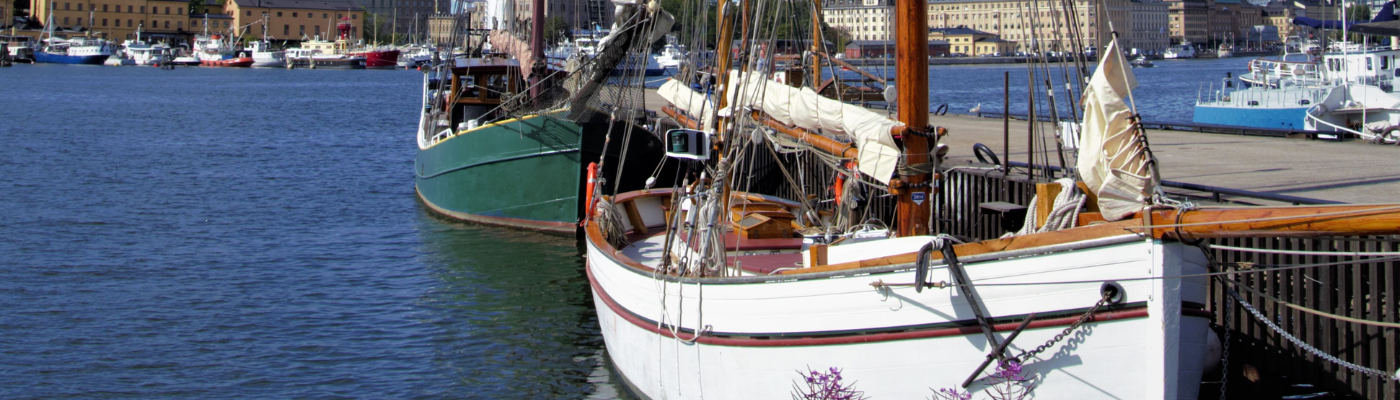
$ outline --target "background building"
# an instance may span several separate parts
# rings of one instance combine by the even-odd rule
[[[1132,0],[1130,4],[1131,9],[1129,18],[1131,26],[1126,35],[1126,40],[1123,44],[1126,49],[1136,48],[1143,52],[1152,51],[1161,51],[1170,45],[1169,34],[1169,5],[1163,1],[1143,0]]]
[[[181,0],[34,0],[32,14],[39,22],[47,24],[51,17],[54,24],[68,31],[84,32],[95,35],[99,33],[115,41],[134,38],[136,30],[140,28],[147,37],[157,40],[173,40],[187,37],[189,18],[188,2]]]
[[[349,0],[227,0],[224,4],[223,13],[232,18],[231,26],[236,28],[237,34],[262,39],[264,15],[267,22],[267,40],[278,40],[297,41],[319,37],[331,41],[337,36],[336,25],[345,17],[351,25],[351,37],[358,40],[362,35],[365,12],[359,5]]]
[[[892,0],[822,0],[822,18],[827,25],[834,28],[841,29],[848,33],[854,41],[879,41],[894,40],[890,35],[893,23],[892,14]]]
[[[930,0],[929,5],[929,27],[934,28],[953,28],[962,27],[991,33],[1013,44],[1016,51],[1029,52],[1047,52],[1088,51],[1085,47],[1102,48],[1108,41],[1107,29],[1110,19],[1114,27],[1128,27],[1132,7],[1129,0],[1070,0],[1070,8],[1066,9],[1061,2],[1025,2],[998,0]],[[1070,35],[1071,31],[1077,32],[1079,40]]]

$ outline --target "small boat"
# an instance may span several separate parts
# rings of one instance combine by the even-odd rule
[[[1226,58],[1233,57],[1233,47],[1227,43],[1222,43],[1219,47],[1216,52],[1217,58]]]
[[[9,60],[13,62],[28,63],[34,62],[34,57],[35,41],[31,37],[20,35],[0,35],[0,43],[5,43]]]
[[[1196,57],[1196,53],[1194,47],[1188,42],[1184,42],[1179,45],[1174,45],[1167,48],[1163,53],[1163,59],[1187,59]]]
[[[408,46],[402,50],[397,62],[398,66],[408,69],[417,67],[431,60],[432,56],[432,50],[431,46]]]
[[[1139,55],[1138,57],[1133,59],[1130,63],[1132,67],[1137,68],[1150,68],[1155,66],[1153,62],[1144,55]]]
[[[273,49],[270,42],[267,40],[268,36],[267,29],[267,15],[263,14],[263,26],[262,39],[252,42],[246,50],[251,52],[253,62],[250,67],[261,68],[281,68],[286,66],[286,56],[284,51]]]
[[[660,53],[654,56],[659,67],[666,69],[678,69],[685,57],[684,51],[681,46],[666,43]]]

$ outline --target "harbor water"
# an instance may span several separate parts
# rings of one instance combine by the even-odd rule
[[[0,398],[615,398],[624,395],[610,372],[575,240],[445,221],[428,214],[415,199],[413,181],[414,140],[421,76],[414,71],[339,71],[184,68],[173,70],[51,65],[20,65],[0,71],[0,124],[0,310]],[[1148,120],[1188,122],[1198,85],[1243,70],[1244,59],[1163,62],[1138,72],[1137,106]],[[1000,109],[1003,71],[1012,71],[1013,114],[1024,110],[1025,66],[935,66],[931,100],[962,114],[979,102],[987,112]]]
[[[617,392],[603,364],[603,347],[576,243],[571,239],[442,221],[424,212],[413,192],[414,126],[422,76],[413,71],[337,71],[182,68],[176,69],[20,65],[0,71],[3,144],[0,148],[0,315],[0,398],[394,398],[562,399],[615,397]]]

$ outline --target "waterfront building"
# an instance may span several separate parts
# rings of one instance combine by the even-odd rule
[[[891,40],[879,41],[862,41],[859,40],[850,42],[846,45],[844,53],[845,57],[850,59],[863,58],[894,58],[896,51],[895,41]],[[931,57],[946,57],[949,53],[950,43],[944,40],[930,40],[928,46],[928,55]]]
[[[569,30],[610,29],[613,22],[614,5],[610,0],[544,0],[544,15],[546,20],[557,17],[563,20]],[[495,26],[514,32],[528,32],[531,28],[533,1],[487,0],[480,8],[485,14],[484,22],[488,27]]]
[[[1127,31],[1124,45],[1128,48],[1135,48],[1141,51],[1161,51],[1171,44],[1168,37],[1169,17],[1169,5],[1161,1],[1139,0],[1132,0],[1130,4],[1130,27]]]
[[[1170,19],[1169,26],[1170,40],[1175,44],[1184,42],[1197,43],[1204,43],[1208,38],[1208,16],[1210,7],[1206,0],[1166,0],[1169,6]]]
[[[379,23],[381,31],[387,32],[391,30],[404,35],[411,34],[414,26],[415,17],[418,19],[420,33],[425,29],[423,24],[427,17],[440,12],[448,12],[454,2],[450,0],[353,0],[355,4],[361,6],[366,12],[365,17],[368,23]]]
[[[827,25],[847,32],[854,41],[877,41],[894,40],[890,35],[892,29],[893,20],[891,14],[893,5],[891,0],[822,0],[822,17]]]
[[[359,39],[363,27],[365,12],[359,5],[349,0],[226,0],[223,5],[223,13],[231,18],[231,26],[239,28],[239,34],[258,39],[298,41],[312,39],[318,36],[327,40],[333,40],[337,34],[336,27],[345,17],[351,25],[350,36]],[[267,38],[262,38],[264,15],[267,22]]]
[[[995,35],[1002,40],[1008,41],[1015,51],[1032,52],[1049,52],[1086,51],[1078,46],[1101,48],[1107,44],[1109,20],[1116,27],[1129,27],[1129,16],[1132,11],[1129,0],[1072,0],[1071,9],[1066,9],[1062,3],[1027,2],[996,0],[930,0],[929,5],[929,28],[966,28],[987,32]],[[1076,42],[1068,33],[1071,29],[1078,32],[1080,40]],[[958,53],[959,42],[952,42],[953,53]]]
[[[116,42],[132,38],[139,27],[146,36],[155,40],[168,40],[176,38],[184,38],[188,21],[188,2],[181,0],[33,0],[31,14],[42,23],[48,23],[50,15],[54,24],[66,30],[84,32],[105,37]]]
[[[949,54],[961,54],[969,56],[997,55],[1006,54],[1016,51],[1016,43],[1004,40],[991,33],[963,27],[953,28],[929,28],[929,41],[937,40],[946,41],[949,45]]]

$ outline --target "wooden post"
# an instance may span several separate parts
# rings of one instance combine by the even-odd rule
[[[806,267],[810,268],[828,265],[828,244],[814,244],[809,247]]]
[[[918,165],[928,162],[929,143],[927,138],[917,133],[925,130],[928,124],[928,27],[926,1],[896,0],[894,33],[898,50],[896,61],[898,82],[902,89],[897,91],[898,120],[906,124],[909,129],[902,137],[904,144],[904,153],[908,165]],[[930,201],[928,190],[929,175],[923,174],[901,178],[899,183],[896,213],[898,219],[897,234],[902,237],[925,235],[930,231],[928,224],[930,209],[925,202]]]
[[[1036,214],[1035,218],[1035,228],[1043,227],[1048,219],[1048,217],[1054,206],[1055,199],[1061,191],[1061,186],[1057,183],[1037,183],[1035,187],[1036,196],[1035,201]]]
[[[1003,139],[1002,172],[1009,175],[1009,71],[1004,71],[1004,95],[1003,118]],[[1002,188],[1001,199],[1004,201],[1010,201],[1009,196],[1009,179],[1005,179],[1005,175],[1002,180]]]

